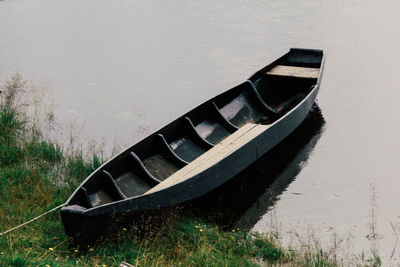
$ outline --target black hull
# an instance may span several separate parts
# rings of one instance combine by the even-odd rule
[[[73,205],[74,199],[78,193],[78,189],[67,202],[69,204],[61,210],[61,216],[67,235],[71,237],[75,237],[75,244],[80,243],[92,242],[97,239],[108,226],[117,219],[128,216],[132,219],[143,214],[150,214],[154,211],[181,204],[205,195],[219,187],[241,172],[274,147],[294,131],[305,119],[316,99],[319,89],[323,66],[323,60],[322,60],[320,74],[316,83],[302,100],[294,106],[282,116],[276,120],[264,131],[247,142],[245,145],[234,151],[205,170],[188,179],[157,191],[107,203],[99,206],[86,208],[81,205]],[[270,65],[255,74],[250,78],[249,83],[257,79]],[[84,185],[91,177],[90,177],[82,184]]]

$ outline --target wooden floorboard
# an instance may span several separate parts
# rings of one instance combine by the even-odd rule
[[[290,66],[278,65],[273,68],[267,72],[267,74],[272,75],[285,76],[289,76],[303,78],[318,78],[320,69],[318,68],[298,67]]]
[[[270,126],[266,125],[263,125],[248,123],[226,138],[209,150],[204,153],[196,159],[184,167],[173,174],[162,182],[151,189],[144,194],[147,194],[161,190],[190,178],[203,171],[215,164],[236,150],[243,146],[248,142],[266,130]]]

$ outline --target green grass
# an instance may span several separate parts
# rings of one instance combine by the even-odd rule
[[[280,247],[275,236],[269,234],[265,235],[244,233],[239,229],[224,231],[215,226],[193,218],[182,218],[175,216],[166,217],[163,225],[151,229],[143,234],[138,229],[121,227],[94,247],[89,247],[82,250],[70,250],[58,212],[54,212],[22,228],[0,237],[0,266],[116,266],[123,261],[139,266],[248,266],[271,265],[294,266],[339,266],[338,262],[332,257],[319,250],[302,253]],[[32,130],[32,124],[26,115],[22,112],[23,108],[18,100],[20,89],[24,84],[22,78],[17,75],[5,83],[1,96],[0,109],[0,233],[63,203],[81,181],[104,161],[101,157],[94,155],[89,159],[83,156],[82,150],[66,153],[59,145],[43,139],[39,130]],[[380,262],[378,254],[370,259],[361,261],[364,265],[379,266]]]

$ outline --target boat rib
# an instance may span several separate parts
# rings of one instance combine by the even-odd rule
[[[315,102],[320,85],[324,64],[324,56],[321,50],[300,49],[294,48],[276,60],[262,68],[242,83],[204,102],[109,160],[86,178],[71,196],[61,210],[61,216],[65,230],[72,243],[90,242],[97,239],[101,233],[105,231],[110,223],[128,215],[136,218],[163,208],[183,203],[204,196],[227,182],[273,148],[296,129],[306,117]]]
[[[198,174],[227,156],[247,143],[253,139],[264,131],[270,126],[266,125],[262,125],[258,124],[248,123],[213,147],[213,148],[204,153],[196,159],[189,164],[167,178],[165,180],[148,191],[144,194],[149,194],[169,187],[173,185],[184,181]]]

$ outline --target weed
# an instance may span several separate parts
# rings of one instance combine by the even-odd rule
[[[163,225],[155,229],[149,220],[146,234],[140,234],[138,229],[123,227],[117,230],[93,247],[70,250],[59,215],[53,213],[11,233],[0,237],[0,266],[103,266],[117,266],[122,260],[138,266],[255,266],[259,265],[322,266],[338,266],[337,262],[321,250],[301,252],[280,247],[277,233],[264,235],[243,232],[239,229],[224,231],[217,227],[193,218],[181,218],[174,216],[167,217]],[[21,92],[27,89],[27,85],[19,74],[6,82],[2,90],[0,106],[0,233],[63,203],[83,179],[104,162],[103,157],[95,153],[89,158],[84,157],[82,151],[78,149],[66,152],[56,143],[44,139],[39,129],[31,130],[32,124],[22,109],[26,107],[18,98]],[[365,261],[373,266],[381,265],[379,255],[374,255]],[[50,120],[54,119],[53,113]]]

